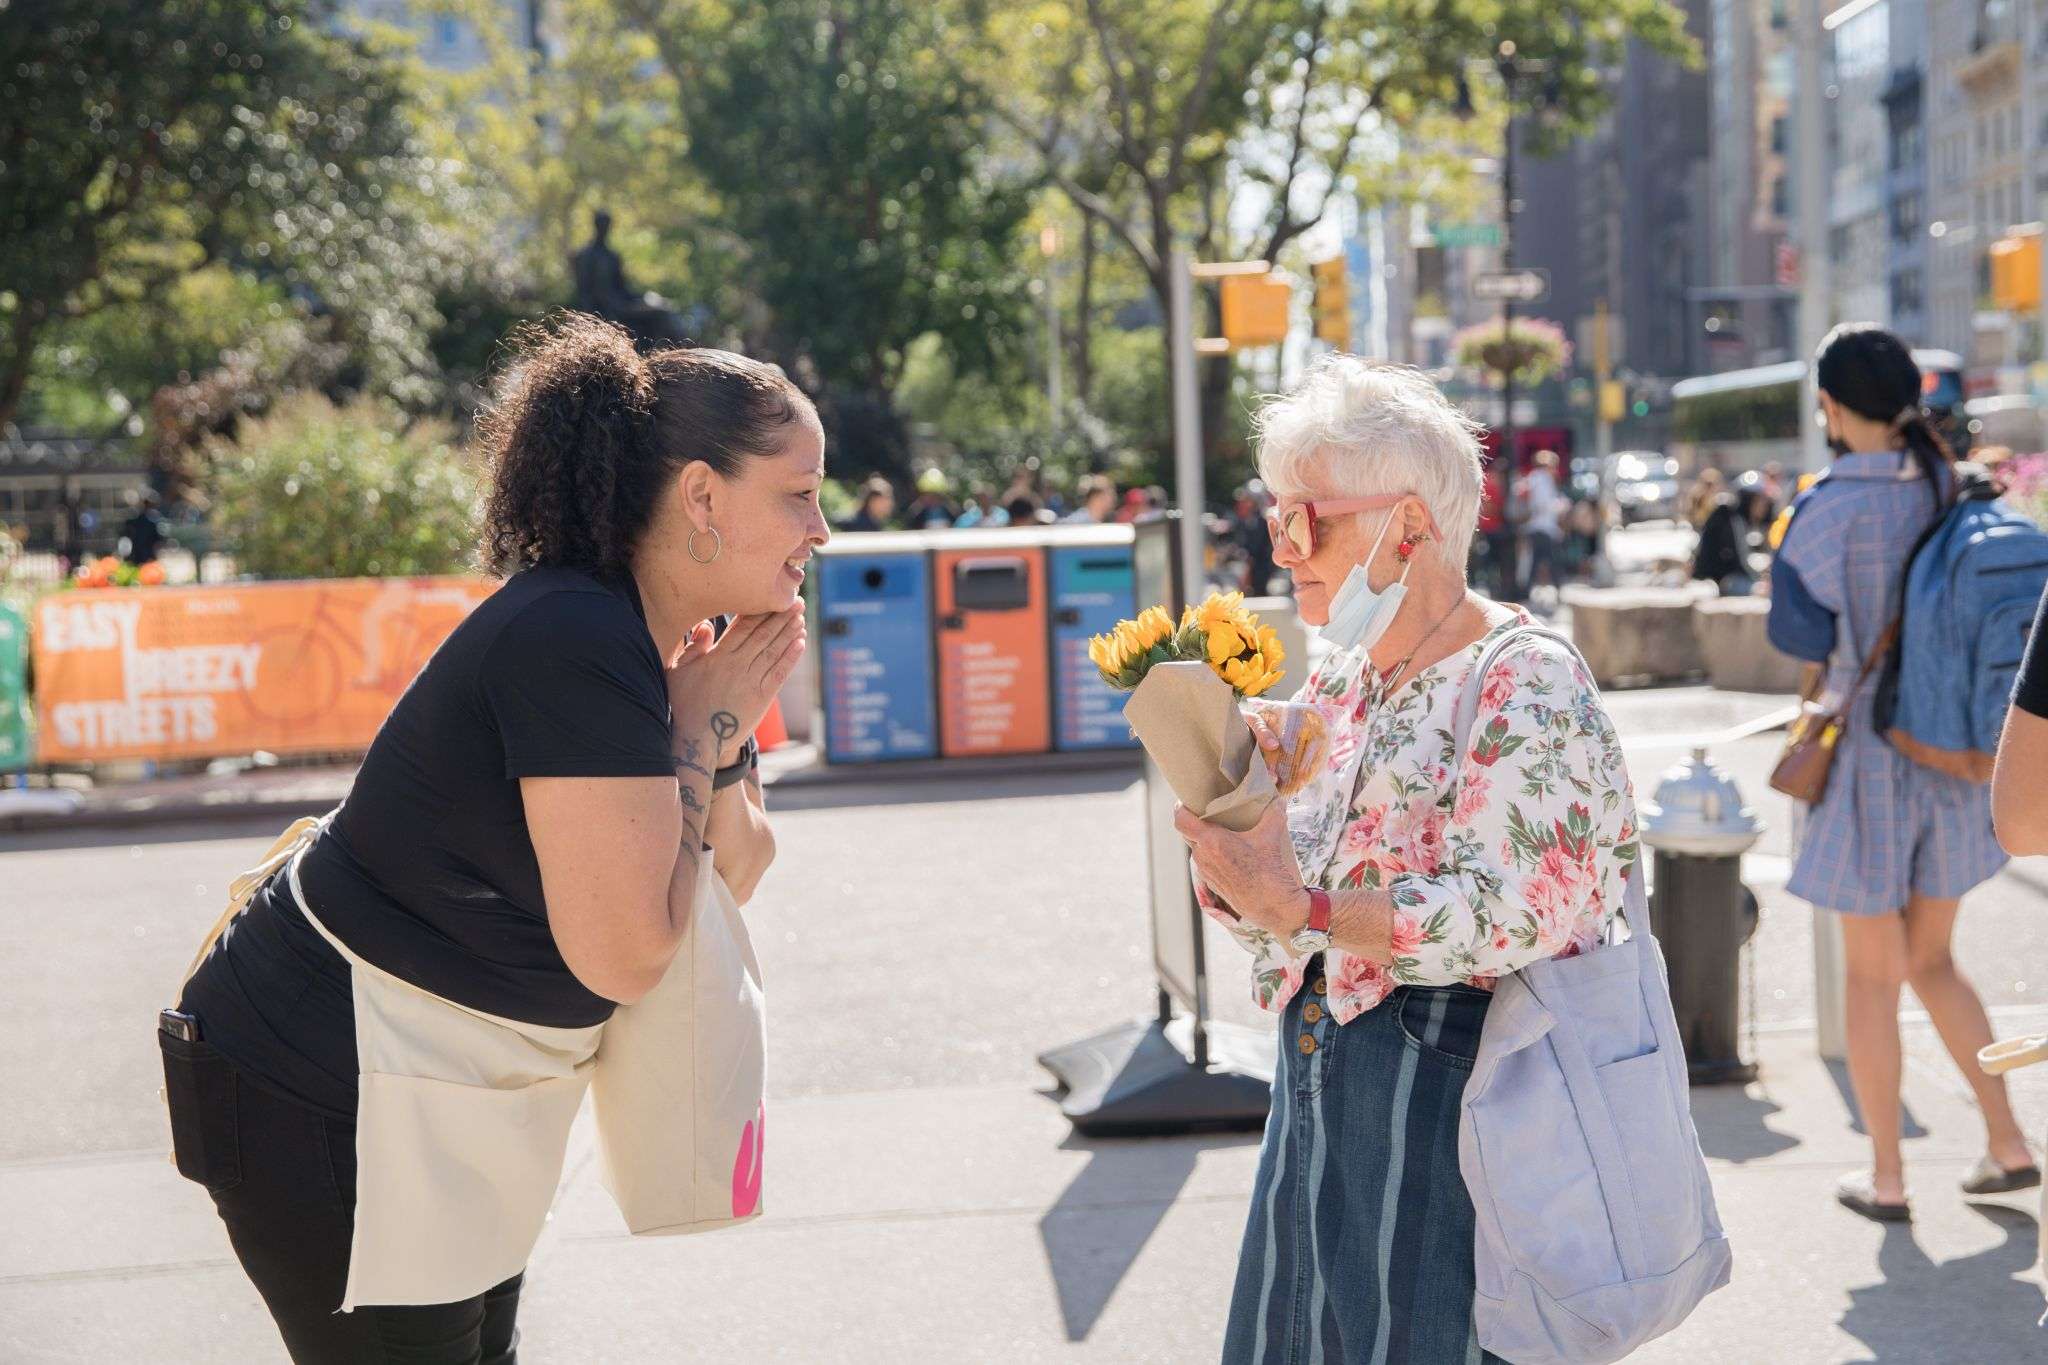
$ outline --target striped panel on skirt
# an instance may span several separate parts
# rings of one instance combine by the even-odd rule
[[[1341,1027],[1330,1016],[1320,960],[1282,1015],[1273,1099],[1238,1268],[1223,1356],[1226,1365],[1375,1365],[1385,1362],[1450,1365],[1498,1360],[1479,1348],[1474,1331],[1473,1209],[1457,1161],[1459,1106],[1491,995],[1471,987],[1401,988],[1380,1005]]]

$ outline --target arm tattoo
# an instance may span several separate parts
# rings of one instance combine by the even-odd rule
[[[708,778],[714,775],[701,761],[701,741],[694,739],[680,741],[680,751],[676,756],[676,761],[679,768],[696,773]]]
[[[729,712],[721,710],[713,713],[710,719],[711,727],[721,744],[730,740],[737,734],[739,727],[738,719]]]
[[[706,813],[704,806],[693,787],[685,784],[679,787],[681,802],[685,810],[701,816]]]

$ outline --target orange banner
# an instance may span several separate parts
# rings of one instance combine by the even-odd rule
[[[125,758],[206,757],[250,753],[360,750],[366,748],[394,703],[440,642],[497,585],[477,578],[438,577],[285,582],[202,587],[66,591],[40,602],[33,630],[33,661],[39,730],[38,761],[56,763]]]

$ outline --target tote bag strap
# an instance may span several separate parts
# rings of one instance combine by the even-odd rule
[[[1465,684],[1454,711],[1453,725],[1454,755],[1462,766],[1487,673],[1510,644],[1530,636],[1550,640],[1568,651],[1586,673],[1597,703],[1599,689],[1591,681],[1591,670],[1573,641],[1557,629],[1532,622],[1522,622],[1501,632],[1483,650]],[[1640,929],[1647,937],[1654,934],[1639,843],[1637,856],[1625,878],[1625,898],[1621,913],[1632,930]]]
[[[230,883],[227,904],[203,939],[181,979],[181,985],[190,979],[236,915],[250,903],[256,893],[269,878],[312,842],[324,822],[324,817],[305,817],[293,822],[273,844],[258,864],[237,877]]]

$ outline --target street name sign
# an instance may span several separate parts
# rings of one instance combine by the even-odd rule
[[[1488,272],[1477,274],[1471,279],[1470,292],[1474,300],[1487,301],[1511,300],[1521,302],[1537,302],[1546,297],[1549,290],[1549,278],[1547,272],[1540,270],[1522,270],[1520,271]]]

